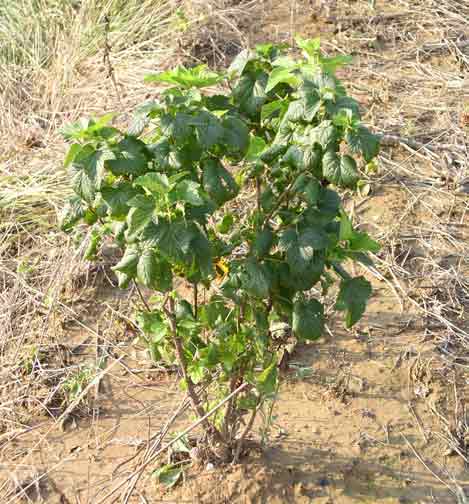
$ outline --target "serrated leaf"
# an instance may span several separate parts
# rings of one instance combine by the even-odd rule
[[[354,231],[353,236],[349,240],[349,246],[350,250],[356,251],[378,253],[381,248],[379,243],[369,237],[367,233],[362,232]]]
[[[281,234],[279,241],[279,249],[286,252],[286,259],[291,271],[295,275],[301,275],[305,273],[311,265],[311,263],[314,259],[315,250],[321,250],[325,248],[329,245],[329,240],[327,235],[321,228],[307,228],[299,233],[294,228],[289,228]]]
[[[160,124],[162,131],[163,135],[168,138],[172,138],[179,142],[183,142],[191,135],[192,131],[190,121],[192,120],[192,116],[188,114],[181,112],[177,112],[174,116],[170,114],[166,114],[162,116],[160,120]]]
[[[247,153],[250,144],[249,129],[243,121],[237,117],[231,116],[225,116],[223,119],[222,125],[224,129],[223,142],[228,148],[230,152],[243,156]]]
[[[323,157],[323,174],[326,179],[337,186],[344,187],[355,188],[359,177],[355,160],[347,155],[339,156],[334,150],[327,150]]]
[[[158,254],[154,249],[148,249],[143,251],[139,259],[137,267],[137,278],[140,283],[148,288],[164,292],[171,290],[172,286],[172,274],[170,265],[162,258]]]
[[[95,151],[92,147],[82,149],[76,156],[72,164],[72,186],[75,193],[88,203],[92,205],[104,174],[104,153],[99,150]]]
[[[378,155],[380,148],[380,141],[378,136],[373,134],[364,126],[360,125],[355,129],[347,131],[346,136],[346,141],[353,152],[361,153],[366,162],[369,162]]]
[[[263,395],[270,395],[274,394],[277,390],[278,382],[278,367],[275,359],[271,364],[258,375],[256,377],[256,387],[259,392]]]
[[[283,83],[287,84],[295,88],[299,83],[299,77],[293,73],[293,70],[289,68],[275,67],[271,72],[267,84],[265,88],[265,92],[267,93],[274,89],[278,84]]]
[[[129,207],[127,203],[138,194],[137,190],[133,188],[131,183],[122,181],[124,182],[119,182],[113,186],[109,186],[101,188],[101,194],[103,199],[108,206],[110,211],[110,215],[115,218],[125,217],[129,211]]]
[[[142,187],[146,189],[151,193],[163,195],[168,193],[171,189],[171,185],[166,174],[158,173],[154,172],[150,172],[137,178],[134,183],[134,185]]]
[[[249,148],[245,158],[246,162],[250,162],[253,163],[259,160],[260,154],[264,151],[266,147],[266,143],[264,139],[259,136],[251,135],[250,138]]]
[[[241,78],[233,91],[233,96],[237,105],[239,103],[240,111],[249,117],[254,118],[259,114],[262,107],[267,100],[265,89],[267,83],[268,77],[264,72],[258,72],[254,75],[246,75]]]
[[[122,273],[130,277],[135,277],[140,256],[140,252],[137,248],[128,246],[126,249],[122,258],[115,266],[111,268],[113,271]]]
[[[192,87],[201,88],[214,85],[220,82],[224,79],[224,76],[212,71],[210,71],[206,65],[198,65],[198,66],[188,69],[182,66],[177,67],[176,69],[162,72],[157,74],[147,75],[144,80],[148,83],[157,82],[171,84],[182,87],[187,89]]]
[[[372,293],[371,283],[362,276],[346,280],[342,280],[338,297],[335,306],[337,310],[346,312],[345,317],[346,327],[349,328],[353,326],[362,316],[365,311],[367,302]]]
[[[202,180],[204,189],[216,204],[220,206],[237,195],[239,188],[231,175],[219,161],[211,159],[205,162],[202,166],[203,172]]]
[[[204,233],[199,229],[198,232],[194,233],[194,236],[191,241],[191,251],[195,259],[195,262],[201,274],[204,279],[209,277],[214,274],[213,262],[213,258],[211,245]]]
[[[141,234],[145,228],[152,220],[154,206],[148,206],[150,205],[142,207],[132,207],[127,215],[127,220],[126,218],[127,225],[126,238],[131,241]]]
[[[253,241],[251,249],[252,253],[258,258],[261,258],[269,253],[274,241],[274,235],[271,229],[268,227],[257,233]]]
[[[261,107],[261,121],[263,122],[274,117],[281,119],[288,108],[288,102],[285,100],[274,100],[274,101],[267,103]]]
[[[260,160],[269,165],[274,161],[281,155],[285,153],[289,145],[283,144],[275,144],[263,151],[260,155]]]
[[[319,228],[308,227],[302,230],[301,231],[298,236],[298,245],[302,254],[306,257],[309,257],[313,253],[310,251],[318,250],[322,250],[326,248],[330,245],[330,241],[328,235],[323,229]]]
[[[248,259],[245,263],[244,270],[242,274],[242,284],[244,289],[254,296],[263,299],[267,298],[269,295],[269,290],[271,284],[268,271],[265,266],[252,259]]]
[[[333,74],[335,73],[337,69],[349,64],[353,62],[353,57],[348,55],[338,55],[331,57],[322,57],[321,55],[320,62],[321,68],[326,72]]]
[[[286,152],[282,158],[282,162],[287,164],[296,170],[302,170],[305,168],[304,161],[304,155],[303,150],[295,145],[291,145]]]
[[[107,160],[106,165],[109,170],[115,175],[119,176],[126,175],[137,175],[142,173],[146,170],[147,166],[146,160],[142,158],[121,157],[119,158]]]
[[[205,204],[205,201],[202,195],[201,188],[200,184],[194,181],[190,180],[184,180],[179,182],[176,187],[172,194],[174,193],[177,200],[180,200],[188,203],[194,206],[200,206]]]
[[[228,69],[228,73],[231,77],[238,76],[242,75],[247,64],[254,58],[253,54],[249,50],[245,49],[239,53],[234,59]]]
[[[338,137],[338,133],[332,121],[325,120],[321,122],[318,126],[310,130],[309,134],[310,140],[310,144],[318,143],[324,150],[326,150],[336,145]]]
[[[86,209],[82,202],[81,198],[77,196],[74,196],[69,199],[59,217],[59,225],[61,230],[65,232],[69,232],[72,230],[76,223],[80,221],[85,215]]]
[[[225,132],[221,122],[215,115],[207,111],[202,110],[199,114],[191,119],[189,123],[190,125],[195,127],[198,140],[203,148],[209,149],[214,145],[222,141]]]
[[[311,39],[304,39],[298,35],[295,39],[297,45],[303,50],[305,55],[309,58],[314,58],[318,56],[320,52],[320,39],[319,37]]]
[[[292,329],[296,337],[300,340],[315,340],[321,337],[324,329],[324,307],[320,302],[314,299],[307,300],[299,299],[294,302],[293,309]]]
[[[74,160],[78,153],[82,151],[83,147],[79,144],[72,144],[70,147],[64,160],[64,167],[69,167],[69,166]]]

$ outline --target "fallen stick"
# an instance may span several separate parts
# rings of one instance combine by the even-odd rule
[[[397,19],[408,16],[410,14],[406,12],[404,13],[400,13],[386,14],[371,16],[355,16],[343,17],[331,16],[325,19],[325,22],[329,24],[335,24],[339,25],[338,30],[344,27],[350,27],[362,24],[371,24],[380,22],[385,21]]]
[[[433,141],[426,142],[426,143],[417,141],[410,138],[401,137],[396,135],[383,134],[379,136],[381,145],[388,146],[392,146],[396,147],[401,145],[405,145],[415,150],[428,149],[433,151],[438,150],[451,150],[455,151],[464,152],[464,148],[461,146],[450,144],[437,143]]]

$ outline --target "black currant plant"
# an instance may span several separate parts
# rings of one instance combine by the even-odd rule
[[[268,44],[240,53],[226,73],[215,73],[202,66],[176,69],[148,76],[146,80],[166,86],[157,99],[138,107],[127,132],[111,126],[112,115],[69,126],[63,133],[72,144],[64,163],[71,168],[74,195],[62,218],[62,228],[69,232],[82,222],[93,228],[86,258],[96,258],[102,240],[112,238],[124,253],[113,269],[122,289],[133,282],[159,293],[159,302],[148,303],[137,319],[153,359],[178,365],[195,414],[200,418],[214,405],[243,384],[247,385],[218,412],[203,422],[208,446],[222,446],[227,459],[238,456],[245,435],[252,426],[256,413],[278,390],[278,352],[286,342],[275,335],[275,327],[286,327],[300,342],[320,339],[325,323],[324,298],[328,292],[336,294],[335,310],[345,312],[345,326],[352,327],[363,314],[372,289],[365,277],[351,277],[343,266],[346,261],[370,262],[367,253],[380,247],[364,233],[356,230],[341,205],[341,198],[334,188],[354,189],[360,178],[360,168],[373,161],[379,150],[379,139],[361,124],[359,106],[335,76],[335,70],[348,62],[348,57],[323,57],[318,40],[296,40],[303,56],[296,60],[285,46]],[[179,294],[182,283],[191,287],[193,294],[186,300]],[[337,280],[339,289],[330,290]]]

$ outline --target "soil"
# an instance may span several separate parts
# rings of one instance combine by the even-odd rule
[[[469,330],[465,315],[446,314],[451,277],[429,277],[431,261],[446,271],[456,263],[468,274],[467,261],[462,261],[460,245],[468,240],[467,200],[452,192],[452,200],[445,199],[458,166],[444,172],[452,175],[439,184],[433,163],[404,149],[388,149],[378,175],[371,179],[371,194],[347,202],[358,223],[386,244],[378,259],[395,265],[379,277],[367,273],[375,291],[365,317],[353,331],[345,331],[340,321],[330,320],[328,335],[320,342],[295,348],[278,399],[265,448],[252,450],[235,467],[193,467],[185,471],[184,482],[165,492],[151,475],[158,465],[150,465],[128,502],[221,503],[309,503],[324,504],[381,503],[386,504],[463,503],[469,488],[464,405],[468,395],[466,353],[460,353],[462,361],[447,356],[458,344],[447,337],[447,328],[420,307],[431,309],[440,298],[442,313]],[[114,484],[131,472],[133,460],[151,437],[157,434],[181,399],[174,374],[150,367],[145,352],[134,343],[136,333],[123,317],[111,316],[122,308],[124,298],[104,285],[102,273],[97,287],[72,302],[75,310],[82,306],[79,319],[59,326],[55,343],[66,347],[68,363],[96,362],[94,333],[98,328],[112,342],[107,350],[115,366],[107,373],[98,391],[67,418],[62,431],[43,410],[39,414],[32,404],[23,404],[24,414],[16,435],[10,427],[0,430],[0,492],[11,497],[1,502],[97,503]],[[358,25],[338,33],[338,23],[326,23],[326,18],[393,13],[419,7],[377,0],[374,12],[366,1],[317,2],[275,0],[263,2],[254,23],[244,27],[251,42],[268,40],[291,41],[292,31],[310,37],[321,34],[328,52],[337,47],[355,53],[358,64],[341,72],[351,91],[369,112],[364,120],[378,125],[385,121],[390,130],[431,131],[454,121],[461,95],[440,84],[446,72],[455,71],[451,60],[430,54],[428,62],[436,76],[431,84],[412,67],[415,57],[404,64],[406,52],[417,39],[426,44],[428,37],[424,14]],[[56,354],[43,357],[44,366],[61,367]],[[182,415],[172,430],[187,426],[191,417]],[[428,108],[433,99],[444,104],[444,111]],[[412,295],[405,297],[392,277],[405,270],[396,283]],[[469,306],[468,292],[458,292],[464,307]],[[43,475],[39,482],[21,493],[38,475]],[[437,284],[430,299],[427,283]],[[433,227],[439,221],[443,222],[440,236]],[[460,237],[457,243],[448,238],[448,234]],[[459,440],[456,449],[451,448],[451,440]],[[51,414],[57,418],[63,408]]]

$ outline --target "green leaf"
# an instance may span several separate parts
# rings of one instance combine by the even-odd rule
[[[274,235],[271,229],[268,227],[257,233],[254,240],[252,244],[251,251],[257,258],[261,258],[269,253],[274,241]]]
[[[214,274],[212,251],[211,245],[204,233],[199,228],[190,242],[190,248],[197,266],[201,274],[203,279],[209,277]]]
[[[165,137],[172,138],[179,142],[185,141],[190,135],[192,131],[190,124],[191,119],[192,121],[192,116],[185,113],[179,112],[174,116],[170,114],[166,114],[161,117],[160,124],[162,132]]]
[[[152,200],[148,198],[149,202],[147,205],[138,207],[132,207],[127,215],[127,219],[126,220],[128,227],[126,232],[126,236],[129,241],[131,241],[137,237],[145,228],[152,220],[153,213],[154,209],[154,204]],[[130,204],[135,198],[129,202]]]
[[[372,288],[370,283],[362,276],[341,281],[339,294],[335,306],[337,310],[346,312],[345,317],[346,327],[349,328],[353,326],[362,316],[365,311],[367,302],[372,293]]]
[[[139,175],[143,173],[147,170],[149,159],[146,144],[140,140],[132,136],[126,137],[117,144],[115,149],[116,159],[108,159],[106,162],[106,167],[115,175]]]
[[[242,75],[247,65],[254,57],[252,53],[249,50],[245,49],[238,54],[234,59],[228,69],[228,74],[231,77],[238,76]]]
[[[164,292],[171,290],[172,286],[172,274],[170,265],[162,258],[158,254],[155,250],[149,249],[145,249],[139,259],[137,267],[137,278],[140,283],[148,288]]]
[[[281,234],[279,241],[279,249],[286,252],[286,256],[287,262],[293,274],[298,275],[304,274],[311,265],[314,258],[315,250],[321,250],[325,248],[329,245],[329,239],[325,231],[319,228],[307,228],[299,233],[293,228],[289,228]]]
[[[340,213],[341,216],[340,223],[339,240],[349,240],[353,238],[354,234],[352,222],[344,211],[342,210]]]
[[[354,231],[353,236],[349,240],[349,246],[350,250],[363,252],[367,252],[378,253],[381,248],[379,244],[374,240],[369,237],[367,233]]]
[[[282,159],[282,162],[287,164],[296,170],[304,170],[305,166],[304,165],[304,153],[300,148],[295,145],[291,145],[286,152]]]
[[[256,377],[256,387],[259,392],[263,395],[267,395],[269,396],[273,394],[277,391],[278,383],[278,367],[275,359],[271,364],[258,375]]]
[[[95,260],[100,246],[102,242],[103,236],[101,232],[96,229],[93,229],[90,235],[90,239],[87,247],[85,251],[84,256],[85,260],[91,261]]]
[[[118,282],[118,287],[122,289],[127,289],[132,279],[132,277],[124,273],[117,271],[116,270],[116,275]]]
[[[321,67],[326,73],[334,74],[338,68],[340,68],[353,62],[353,57],[348,55],[339,55],[331,57],[322,57],[321,55],[320,62]]]
[[[210,112],[202,110],[198,115],[192,118],[189,122],[190,126],[194,126],[197,134],[198,140],[203,148],[209,149],[214,145],[220,142],[224,137],[225,131],[219,119]]]
[[[380,141],[378,136],[373,134],[364,126],[360,125],[354,130],[347,131],[346,136],[346,140],[352,151],[357,153],[361,153],[366,162],[369,162],[378,155],[380,148]]]
[[[88,203],[92,205],[96,196],[96,192],[100,187],[104,172],[104,165],[103,152],[89,147],[82,149],[75,157],[72,166],[72,188],[76,194]]]
[[[166,488],[170,488],[177,484],[181,477],[183,473],[182,467],[175,466],[171,464],[169,464],[162,467],[155,471],[154,471],[153,475],[158,479],[159,483],[166,487]]]
[[[335,147],[337,143],[338,137],[338,133],[336,128],[332,122],[328,120],[324,120],[316,127],[310,130],[309,136],[310,138],[310,144],[318,143],[324,150]]]
[[[218,160],[210,159],[206,161],[202,164],[203,174],[202,178],[204,189],[216,204],[220,206],[237,195],[239,188],[231,175],[221,163]]]
[[[324,307],[320,302],[314,299],[307,300],[299,299],[294,302],[293,309],[292,329],[294,333],[299,340],[315,340],[321,337],[324,329]]]
[[[235,103],[238,104],[241,112],[251,118],[255,118],[259,114],[262,107],[267,100],[265,89],[267,83],[268,77],[264,72],[258,72],[254,75],[246,75],[241,78],[233,91],[233,98],[235,99]]]
[[[69,199],[60,215],[59,220],[59,225],[61,230],[65,232],[70,232],[73,228],[85,215],[86,209],[82,202],[81,198],[77,196],[74,196]]]
[[[151,193],[163,195],[168,193],[171,189],[171,186],[169,182],[168,177],[164,174],[153,172],[151,172],[139,177],[135,180],[134,185],[142,187],[146,189]]]
[[[281,99],[267,103],[262,106],[261,113],[261,121],[263,122],[273,117],[277,117],[282,118],[284,114],[288,108],[288,102],[285,100],[279,100]]]
[[[113,271],[122,273],[130,277],[135,277],[137,273],[137,267],[139,260],[140,256],[140,252],[137,248],[128,246],[126,249],[122,258],[115,266],[111,268]]]
[[[246,162],[250,162],[253,163],[259,160],[261,154],[265,149],[267,144],[263,138],[259,136],[251,135],[250,140],[249,148],[245,158]]]
[[[220,233],[225,234],[229,233],[234,223],[234,217],[232,213],[225,213],[221,221],[217,226],[217,229]]]
[[[270,284],[271,284],[268,271],[265,266],[252,259],[246,260],[244,270],[242,274],[242,284],[245,290],[254,296],[263,299],[267,298],[269,296]]]
[[[74,160],[77,155],[84,148],[79,144],[72,144],[69,149],[67,154],[64,160],[64,167],[68,167]]]
[[[205,204],[205,201],[202,195],[201,188],[200,184],[194,181],[190,180],[184,180],[179,182],[173,192],[176,200],[180,200],[190,204],[194,206],[200,206]]]
[[[281,155],[285,153],[288,147],[286,144],[275,144],[263,151],[260,156],[261,161],[265,163],[270,165],[274,161]]]
[[[112,186],[103,187],[101,190],[101,194],[103,199],[108,206],[110,211],[110,215],[115,218],[120,218],[126,216],[129,211],[128,201],[129,201],[138,194],[137,190],[133,188],[131,183],[122,181],[124,182],[119,182]]]
[[[192,87],[201,88],[215,85],[223,80],[224,76],[209,70],[206,65],[198,65],[198,66],[188,69],[182,66],[177,67],[176,69],[162,72],[157,74],[147,75],[144,80],[145,82],[150,83],[154,82],[171,84],[188,89]]]
[[[330,245],[330,241],[328,235],[323,229],[319,228],[308,227],[304,229],[299,233],[298,240],[298,245],[303,256],[306,257],[311,256],[314,250],[321,250],[326,248]]]
[[[231,116],[225,116],[223,119],[222,125],[224,129],[223,142],[228,148],[230,152],[239,153],[242,157],[246,154],[249,148],[250,144],[249,130],[244,121],[243,121],[237,117]]]
[[[316,58],[320,53],[320,39],[319,37],[311,39],[304,39],[299,36],[298,35],[295,39],[297,46],[303,50],[305,55],[309,58]]]
[[[276,67],[271,71],[265,90],[266,94],[267,93],[274,89],[278,84],[283,83],[287,84],[295,88],[299,83],[299,78],[292,70],[288,68]]]
[[[146,335],[151,336],[151,341],[154,343],[159,343],[163,341],[169,333],[169,329],[166,321],[162,318],[161,312],[157,311],[150,312],[142,312],[138,314],[137,320],[139,325],[143,331]]]
[[[323,157],[323,176],[332,183],[340,187],[344,187],[355,188],[359,177],[355,160],[351,156],[345,155],[339,157],[336,152],[332,150],[327,150]]]

